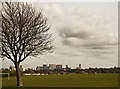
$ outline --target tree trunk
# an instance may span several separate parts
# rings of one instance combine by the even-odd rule
[[[16,71],[17,82],[17,86],[23,86],[21,75],[20,68],[19,70],[19,65],[16,61],[15,65]]]

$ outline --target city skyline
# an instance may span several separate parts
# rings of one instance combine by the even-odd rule
[[[48,68],[49,67],[52,65],[56,65],[54,66],[61,65],[63,67],[61,68],[66,68],[67,67],[73,69],[79,68],[83,69],[94,68],[111,68],[118,67],[119,69],[120,66],[119,65],[117,66],[103,67],[96,67],[98,66],[94,67],[91,66],[87,67],[82,67],[82,64],[75,65],[77,66],[75,67],[71,67],[71,66],[67,64],[63,65],[59,63],[57,64],[52,64],[54,63],[50,64],[44,63],[41,65],[37,65],[34,67],[26,67],[22,65],[20,65],[21,68],[21,66],[26,69],[32,68],[30,69],[36,69],[38,67],[43,67],[45,64]],[[1,67],[2,70],[2,68],[5,69],[10,69],[10,67],[14,67],[15,70],[15,66],[14,65],[10,65],[6,67]]]
[[[100,3],[90,2],[92,3],[34,3],[34,6],[39,9],[38,10],[42,9],[49,22],[51,25],[51,30],[53,41],[54,50],[53,53],[42,55],[37,56],[39,57],[29,57],[21,64],[26,67],[31,67],[35,68],[38,65],[42,65],[43,63],[56,64],[60,64],[64,65],[67,64],[74,68],[75,67],[80,63],[81,63],[83,68],[92,67],[110,67],[117,66],[118,64],[118,23],[117,25],[118,19],[118,10],[117,3],[102,2]],[[2,63],[3,67],[6,67],[12,65],[12,64],[9,60],[5,59]]]

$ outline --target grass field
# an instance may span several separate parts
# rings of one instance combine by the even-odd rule
[[[24,87],[117,87],[118,85],[118,74],[70,74],[66,75],[47,75],[31,76],[24,76],[22,77],[23,81]],[[16,86],[16,77],[10,77],[10,80],[7,79],[7,77],[2,79],[2,83],[3,87],[12,87]]]

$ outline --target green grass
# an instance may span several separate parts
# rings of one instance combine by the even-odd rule
[[[23,81],[24,88],[25,87],[117,87],[118,85],[118,74],[68,74],[66,75],[47,75],[31,76],[24,76],[22,77]],[[2,79],[2,83],[3,87],[12,87],[16,86],[16,77],[10,77],[10,80],[7,79],[7,77]]]

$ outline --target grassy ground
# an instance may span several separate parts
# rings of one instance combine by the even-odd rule
[[[118,85],[118,74],[70,74],[66,75],[47,75],[31,76],[24,76],[22,77],[23,81],[24,87],[117,87]],[[6,79],[8,78],[3,78],[2,81],[2,86],[5,87],[12,87],[16,86],[16,77],[10,77],[10,80]]]

